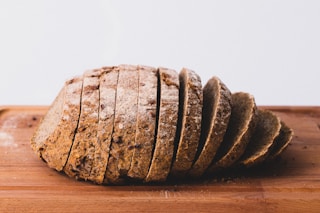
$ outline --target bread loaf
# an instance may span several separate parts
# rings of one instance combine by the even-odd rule
[[[257,108],[253,96],[244,92],[232,93],[218,77],[212,77],[202,89],[200,77],[193,71],[185,68],[179,74],[175,71],[167,68],[155,68],[146,66],[121,65],[112,67],[105,67],[88,71],[81,76],[67,81],[52,104],[31,138],[31,146],[38,156],[52,168],[58,171],[63,171],[69,176],[77,179],[88,180],[98,184],[124,184],[132,182],[164,182],[169,177],[175,180],[183,178],[198,178],[207,173],[218,173],[221,169],[226,170],[239,166],[248,168],[274,159],[282,153],[292,139],[293,131],[288,125],[272,112]]]

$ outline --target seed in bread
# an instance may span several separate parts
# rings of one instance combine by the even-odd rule
[[[78,123],[80,112],[80,102],[82,87],[82,77],[75,77],[65,82],[65,84],[54,101],[32,137],[31,142],[32,149],[38,154],[39,157],[47,163],[49,167],[54,168],[58,171],[61,171],[65,166],[74,137]]]
[[[203,100],[202,87],[201,80],[199,76],[193,71],[189,69],[183,68],[179,75],[180,84],[179,99],[179,114],[177,134],[177,139],[175,146],[175,154],[171,171],[171,176],[176,177],[183,177],[191,167],[196,153],[199,141],[201,129],[201,116]]]
[[[189,176],[194,178],[202,176],[205,171],[211,163],[222,141],[227,128],[227,127],[231,113],[231,93],[224,83],[217,77],[212,77],[205,86],[203,90],[203,100],[202,123],[202,129],[200,138],[200,142],[198,147],[197,154],[195,161],[192,167],[189,171]]]

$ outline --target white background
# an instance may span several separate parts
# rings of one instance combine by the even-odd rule
[[[131,64],[140,64],[173,68],[179,71],[183,67],[191,68],[200,75],[204,84],[213,75],[220,77],[232,91],[245,91],[254,95],[258,105],[320,105],[320,77],[320,1],[301,0],[249,1],[200,1],[172,0],[150,1],[145,0],[105,1],[56,0],[52,1],[34,0],[21,1],[7,0],[0,0],[0,105],[49,105],[58,93],[65,80],[75,75],[80,75],[87,69],[124,63]]]

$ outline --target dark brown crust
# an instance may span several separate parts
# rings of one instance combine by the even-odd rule
[[[174,142],[178,117],[179,88],[179,83],[178,74],[173,70],[168,69],[164,68],[159,68],[160,86],[160,90],[159,117],[157,130],[156,141],[154,152],[152,158],[151,164],[147,175],[145,179],[146,182],[165,181],[167,177],[170,170],[174,149]]]
[[[154,147],[156,120],[157,96],[157,92],[158,72],[156,68],[144,66],[138,66],[139,72],[139,92],[138,105],[137,124],[135,140],[134,149],[130,168],[128,172],[128,176],[132,178],[137,179],[143,180],[147,175],[152,155],[152,151]]]
[[[243,155],[239,160],[239,164],[246,167],[250,167],[258,164],[265,160],[269,151],[272,146],[274,140],[279,134],[281,126],[279,118],[271,112],[266,110],[262,110],[258,109],[257,122],[256,127],[251,138],[246,150]]]
[[[202,176],[205,171],[211,163],[222,141],[228,125],[229,120],[231,113],[231,94],[228,88],[221,82],[219,78],[213,76],[208,82],[205,86],[203,92],[203,106],[204,104],[202,115],[202,129],[199,147],[198,148],[197,157],[190,171],[188,172],[189,176],[194,178]]]
[[[287,126],[282,120],[281,122],[281,127],[279,135],[275,138],[272,149],[271,149],[269,154],[268,152],[268,160],[273,160],[283,152],[289,144],[292,139],[293,135],[294,134],[292,129]]]
[[[136,124],[138,105],[138,71],[137,66],[123,65],[119,65],[119,76],[117,86],[115,117],[110,151],[106,174],[105,175],[105,181],[109,183],[116,184],[122,183],[128,172],[130,167],[135,141]]]
[[[218,171],[223,168],[226,168],[230,166],[234,163],[241,157],[245,150],[252,134],[255,126],[256,107],[254,99],[251,95],[247,93],[240,92],[232,94],[232,110],[230,119],[228,127],[222,143],[211,166],[207,170],[208,173],[212,173]]]
[[[184,68],[179,75],[180,85],[179,100],[180,98],[179,109],[179,119],[178,130],[176,146],[176,152],[171,170],[170,175],[174,177],[184,177],[187,172],[191,167],[196,153],[199,141],[201,129],[201,117],[203,101],[203,96],[201,80],[200,78],[194,71]]]
[[[74,77],[66,82],[63,88],[51,106],[49,110],[44,118],[39,125],[33,136],[31,140],[31,145],[33,149],[38,155],[41,158],[47,163],[49,167],[56,169],[57,171],[61,171],[64,167],[68,158],[71,146],[73,142],[75,131],[77,127],[80,113],[80,102],[82,86],[82,77]],[[45,125],[50,125],[51,121],[55,119],[59,119],[56,126],[51,127],[54,128],[53,132],[47,132],[45,137],[40,137],[40,134],[45,134],[41,131],[46,131]],[[54,110],[59,110],[58,116],[56,111]],[[61,104],[56,102],[61,101]],[[57,106],[58,103],[61,106]],[[62,99],[64,100],[57,100]]]
[[[90,70],[84,73],[83,85],[81,103],[81,109],[79,121],[75,136],[69,156],[68,160],[64,168],[64,172],[69,176],[78,179],[91,180],[92,176],[91,175],[91,171],[94,166],[94,160],[95,150],[97,146],[97,134],[99,115],[99,79],[101,72],[100,68],[95,70]]]

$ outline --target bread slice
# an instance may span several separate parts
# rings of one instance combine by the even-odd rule
[[[102,67],[101,70],[101,75],[99,81],[99,94],[100,100],[95,104],[99,104],[99,112],[98,123],[94,124],[97,128],[97,135],[92,135],[92,141],[96,140],[94,152],[92,155],[93,159],[92,169],[91,167],[90,175],[88,179],[96,183],[101,184],[103,183],[104,177],[109,156],[110,147],[114,121],[115,101],[116,88],[118,76],[118,69],[115,67]]]
[[[100,68],[94,70],[90,70],[84,73],[83,86],[81,104],[81,110],[79,122],[75,137],[72,146],[68,160],[65,167],[64,166],[64,171],[68,176],[86,180],[95,179],[91,175],[91,171],[94,166],[95,150],[98,146],[97,137],[97,133],[99,117],[99,79],[101,72]]]
[[[268,157],[267,157],[269,161],[274,159],[281,154],[284,150],[289,144],[292,139],[293,135],[294,134],[292,129],[287,126],[282,120],[281,123],[281,127],[279,135],[276,137],[271,150],[270,149],[270,153],[268,153]]]
[[[280,119],[275,115],[271,112],[267,110],[262,110],[258,109],[257,119],[257,123],[254,131],[246,150],[243,155],[240,159],[238,164],[246,167],[250,167],[258,164],[265,160],[270,149],[275,139],[279,134],[280,128],[281,128]]]
[[[179,81],[178,74],[174,70],[163,68],[159,68],[159,86],[158,93],[160,93],[160,99],[158,109],[158,118],[155,147],[150,167],[147,175],[145,179],[146,182],[165,181],[167,177],[171,167],[172,160],[174,149],[174,143],[177,125],[178,115],[179,91]]]
[[[152,155],[152,151],[154,147],[155,139],[156,116],[157,100],[157,94],[158,72],[156,68],[144,66],[138,66],[139,74],[139,89],[138,106],[137,123],[134,148],[130,168],[128,172],[128,176],[132,178],[137,179],[143,180],[147,175]]]
[[[75,77],[67,81],[50,107],[34,134],[31,140],[31,145],[33,149],[38,155],[41,158],[47,163],[49,167],[53,168],[59,171],[63,169],[66,163],[73,140],[75,131],[77,127],[80,113],[80,102],[82,87],[82,77]]]
[[[202,176],[205,171],[211,163],[222,141],[228,125],[231,112],[231,93],[225,85],[220,79],[216,77],[212,77],[205,86],[203,90],[203,100],[202,123],[202,129],[201,133],[200,140],[195,161],[192,167],[188,172],[189,176],[194,178]]]
[[[199,141],[201,129],[201,116],[203,101],[203,96],[201,80],[199,76],[193,71],[189,69],[183,68],[179,75],[180,84],[179,99],[180,100],[179,107],[179,114],[178,123],[177,138],[178,139],[175,145],[175,154],[172,167],[171,169],[170,176],[177,177],[184,177],[187,171],[191,168],[197,149]]]
[[[211,165],[208,169],[208,173],[213,173],[220,170],[220,169],[229,167],[241,157],[245,150],[252,134],[255,126],[256,105],[253,96],[247,93],[240,92],[232,94],[232,109],[228,127],[222,143],[218,150],[216,155]]]
[[[125,65],[119,65],[119,74],[117,86],[115,117],[110,151],[106,174],[105,175],[105,181],[114,184],[118,184],[122,182],[127,176],[128,171],[129,171],[135,143],[136,125],[138,105],[138,70],[137,66]]]

